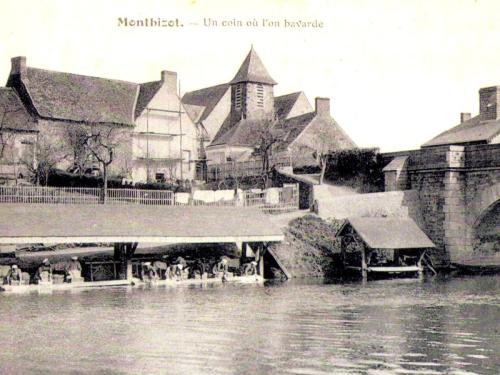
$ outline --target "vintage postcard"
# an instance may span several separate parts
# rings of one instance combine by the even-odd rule
[[[0,0],[0,374],[500,374],[500,53],[500,2],[492,0],[397,1],[393,0],[148,0],[70,1]]]

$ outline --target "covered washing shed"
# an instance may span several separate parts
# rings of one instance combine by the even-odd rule
[[[433,268],[426,256],[426,251],[435,247],[433,243],[411,218],[363,217],[356,218],[348,218],[339,230],[337,236],[341,237],[341,258],[345,270],[359,272],[364,279],[370,274],[422,274],[424,263]]]

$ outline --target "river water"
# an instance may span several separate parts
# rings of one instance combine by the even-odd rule
[[[194,287],[183,286],[166,288],[121,288],[63,292],[0,295],[0,374],[73,374],[86,373],[109,374],[437,374],[500,374],[500,275],[430,281],[396,280],[343,284],[297,281],[273,285],[218,285]]]

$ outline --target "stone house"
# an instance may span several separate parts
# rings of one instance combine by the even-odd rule
[[[191,118],[204,134],[200,147],[208,165],[234,161],[238,162],[250,160],[260,137],[257,130],[265,126],[275,127],[282,136],[274,151],[279,157],[292,158],[299,153],[301,158],[308,157],[314,163],[311,156],[318,142],[318,134],[323,133],[328,134],[331,149],[353,148],[357,146],[330,115],[330,102],[328,98],[316,98],[315,108],[313,109],[303,92],[298,92],[274,97],[274,87],[277,83],[269,74],[256,52],[252,47],[233,79],[228,83],[210,87],[186,93],[182,99],[183,103]]]
[[[27,175],[25,162],[34,163],[32,157],[37,138],[38,132],[34,118],[29,114],[15,90],[2,87],[0,93],[0,183],[15,183],[19,178]]]
[[[139,181],[149,181],[169,179],[194,179],[193,160],[197,158],[197,142],[198,136],[196,126],[185,113],[177,92],[177,76],[175,72],[163,71],[160,80],[141,84],[117,80],[40,69],[27,66],[25,57],[14,57],[12,61],[12,68],[6,85],[18,94],[27,111],[35,120],[39,136],[49,139],[56,144],[64,144],[67,139],[67,132],[73,127],[82,126],[112,130],[114,139],[118,146],[115,153],[115,160],[110,167],[110,173]],[[74,163],[73,156],[69,153],[58,162],[58,168],[68,169]]]

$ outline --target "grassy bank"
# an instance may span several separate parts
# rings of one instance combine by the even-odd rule
[[[313,215],[307,215],[292,220],[285,229],[285,240],[282,244],[275,245],[274,250],[279,259],[296,278],[313,277],[333,277],[338,276],[340,245],[339,239],[334,236],[343,221],[325,221]]]

